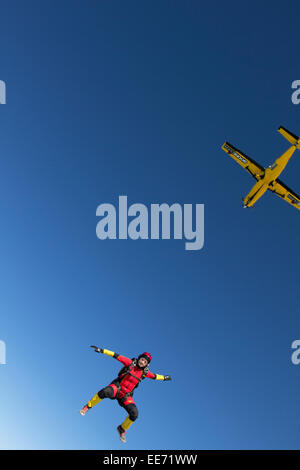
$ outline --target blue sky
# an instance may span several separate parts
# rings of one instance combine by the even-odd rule
[[[288,143],[275,131],[281,124],[298,135],[300,131],[300,107],[291,103],[291,83],[300,78],[297,64],[299,37],[299,3],[291,1],[285,10],[278,4],[267,6],[258,1],[217,3],[183,2],[29,1],[1,2],[0,42],[1,56],[0,78],[7,84],[7,104],[0,106],[1,144],[0,200],[1,218],[1,339],[7,344],[7,365],[1,367],[1,447],[5,449],[123,449],[115,430],[127,414],[114,402],[106,400],[82,418],[77,411],[94,393],[114,379],[119,369],[117,361],[94,353],[88,347],[93,343],[132,357],[145,350],[152,353],[151,371],[173,376],[173,382],[144,381],[134,395],[141,415],[128,433],[127,449],[206,449],[299,448],[299,369],[291,363],[291,343],[300,335],[298,274],[299,212],[269,193],[250,211],[242,210],[241,198],[250,190],[253,180],[220,149],[226,139],[266,166],[287,149]],[[96,207],[103,202],[115,204],[122,193],[128,196],[129,203],[205,203],[205,245],[201,251],[186,252],[182,240],[120,240],[100,241],[96,236]],[[300,154],[295,154],[280,179],[300,193]]]

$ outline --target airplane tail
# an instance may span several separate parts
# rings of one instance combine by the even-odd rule
[[[279,126],[278,132],[282,134],[291,144],[296,146],[299,150],[300,148],[300,138],[285,128],[281,126],[280,128]]]

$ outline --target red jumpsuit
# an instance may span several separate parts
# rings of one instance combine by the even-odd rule
[[[127,371],[122,369],[118,378],[113,381],[110,386],[113,390],[113,398],[117,398],[120,405],[124,407],[129,404],[135,404],[132,396],[135,389],[144,378],[156,379],[157,375],[153,373],[146,369],[141,369],[133,360],[123,356],[115,354],[114,357],[119,361],[126,367],[128,367]],[[100,397],[100,391],[99,394]]]
[[[120,406],[126,409],[128,416],[122,425],[118,427],[119,432],[123,432],[128,429],[131,424],[138,418],[138,411],[133,398],[133,394],[135,389],[144,378],[147,378],[159,380],[171,380],[170,376],[155,374],[149,371],[148,367],[142,368],[138,366],[138,359],[141,357],[145,357],[149,363],[151,360],[151,355],[148,353],[144,353],[137,359],[130,359],[126,357],[109,350],[97,348],[96,346],[92,346],[96,352],[100,352],[116,359],[122,363],[124,367],[120,371],[118,377],[112,381],[110,385],[100,390],[87,404],[81,411],[83,415],[84,413],[105,398],[117,399]]]

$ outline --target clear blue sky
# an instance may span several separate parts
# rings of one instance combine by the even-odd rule
[[[291,364],[291,342],[300,336],[299,301],[299,212],[271,194],[266,194],[253,210],[243,210],[241,200],[255,181],[220,149],[226,139],[264,165],[270,165],[289,145],[275,130],[282,125],[300,134],[300,107],[291,103],[291,82],[299,78],[299,1],[269,5],[256,1],[202,2],[162,1],[78,1],[1,1],[0,38],[1,59],[0,78],[7,83],[7,105],[0,105],[1,315],[0,339],[7,343],[7,366],[1,366],[1,447],[28,449],[132,449],[299,448],[299,400],[300,368]],[[99,241],[96,236],[96,207],[103,202],[116,203],[119,195],[127,194],[130,203],[205,203],[205,248],[197,252],[185,252],[183,241]],[[114,402],[106,400],[83,418],[77,412],[90,397],[117,375],[118,362],[88,350],[92,343],[132,357],[145,350],[152,352],[151,371],[173,376],[173,382],[144,381],[134,396],[141,415],[129,431],[126,448],[118,439],[115,428],[127,414]],[[300,193],[300,152],[288,164],[282,180]]]

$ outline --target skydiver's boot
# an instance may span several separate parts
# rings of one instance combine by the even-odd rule
[[[80,410],[80,413],[83,417],[87,412],[88,410],[97,404],[102,400],[99,396],[98,394],[99,393],[95,394],[93,398]]]
[[[119,434],[120,440],[124,443],[126,443],[126,438],[125,434],[126,432],[122,427],[121,425],[117,427],[117,430]]]
[[[86,414],[89,409],[87,405],[86,405],[80,410],[80,414],[83,416]]]
[[[129,415],[124,421],[117,429],[119,433],[121,441],[125,443],[126,442],[126,438],[125,434],[134,421],[130,420]]]

